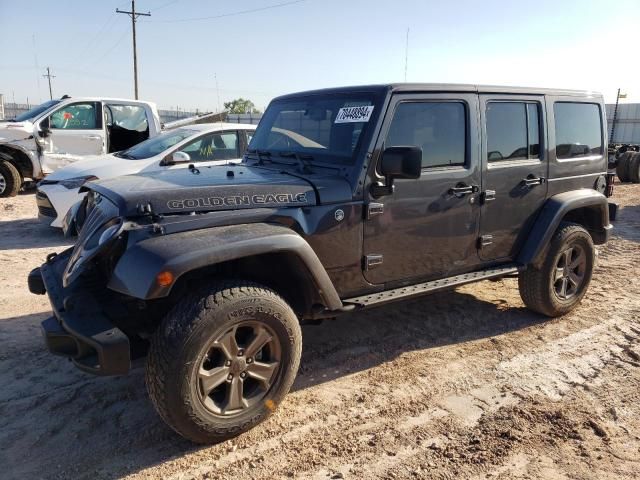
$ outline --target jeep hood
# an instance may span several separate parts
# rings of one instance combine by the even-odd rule
[[[347,180],[340,176],[325,173],[301,174],[292,169],[278,170],[276,166],[265,167],[240,165],[203,167],[194,170],[184,168],[125,176],[88,183],[83,189],[91,189],[108,198],[118,206],[121,216],[136,216],[148,205],[154,214],[173,214],[258,208],[273,208],[300,207],[351,201],[352,197],[351,188]]]

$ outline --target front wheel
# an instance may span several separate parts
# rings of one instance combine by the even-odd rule
[[[19,193],[22,183],[22,179],[20,173],[13,164],[5,160],[0,160],[0,198],[5,197],[13,197]]]
[[[544,262],[540,268],[530,266],[519,275],[518,283],[521,296],[526,306],[533,311],[552,317],[560,316],[570,311],[579,304],[586,292],[591,279],[594,264],[595,252],[592,239],[589,233],[580,225],[563,222],[557,231],[548,248]]]
[[[184,437],[197,443],[214,443],[228,439],[250,429],[268,417],[288,392],[295,378],[299,365],[302,341],[298,319],[288,304],[279,295],[267,288],[250,282],[233,282],[220,284],[199,293],[188,295],[175,306],[160,325],[152,338],[147,362],[146,381],[149,394],[159,414],[166,423]]]

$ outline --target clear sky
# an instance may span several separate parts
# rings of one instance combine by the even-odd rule
[[[216,0],[136,0],[136,10],[152,13],[151,17],[140,17],[137,25],[140,98],[154,101],[163,108],[215,110],[218,104],[215,75],[218,81],[219,103],[241,96],[252,100],[263,109],[274,96],[294,91],[333,86],[404,81],[405,75],[405,44],[407,27],[409,34],[407,81],[422,82],[449,82],[572,88],[602,91],[608,103],[614,101],[618,86],[629,94],[628,101],[640,101],[640,40],[635,27],[640,19],[640,0],[538,0],[534,2],[486,0]],[[115,13],[115,9],[131,9],[127,0],[20,0],[0,0],[0,93],[19,102],[48,100],[45,66],[52,67],[54,96],[61,94],[133,97],[131,27],[129,16]]]

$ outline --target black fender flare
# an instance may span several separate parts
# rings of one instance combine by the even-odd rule
[[[322,263],[306,240],[292,230],[284,226],[262,223],[255,223],[216,227],[153,237],[141,241],[127,249],[119,260],[107,285],[109,289],[140,299],[147,300],[166,297],[177,280],[183,275],[194,270],[222,263],[227,261],[269,253],[287,253],[297,256],[306,267],[327,310],[337,310],[344,306]],[[158,285],[156,279],[159,273],[165,271],[171,272],[175,280],[173,284],[165,287]]]
[[[589,225],[589,230],[596,244],[603,244],[608,240],[612,226],[609,221],[609,207],[607,198],[596,190],[586,189],[581,189],[558,194],[551,197],[546,201],[532,228],[516,261],[522,264],[536,264],[542,259],[543,255],[555,232],[565,217],[573,211],[587,207],[597,212],[597,223]]]

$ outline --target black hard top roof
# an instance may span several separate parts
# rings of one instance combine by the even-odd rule
[[[277,97],[273,100],[278,100],[305,95],[365,92],[383,94],[390,92],[405,93],[425,93],[448,92],[489,93],[514,94],[549,95],[588,97],[602,97],[599,92],[579,90],[556,89],[546,88],[502,86],[440,83],[393,83],[387,84],[352,86],[330,88],[313,90],[289,94]]]

